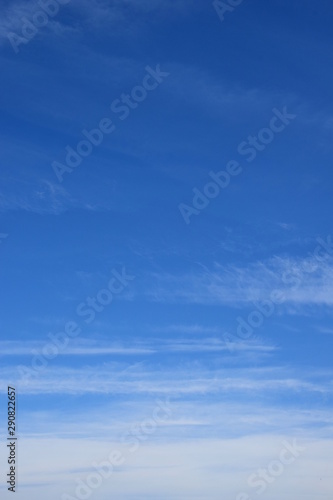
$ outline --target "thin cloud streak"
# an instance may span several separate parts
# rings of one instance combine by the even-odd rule
[[[144,369],[140,368],[123,372],[119,371],[119,365],[109,366],[105,364],[81,367],[76,369],[67,367],[47,367],[41,370],[37,376],[32,376],[26,380],[21,380],[17,371],[16,381],[13,375],[13,367],[2,368],[0,372],[0,387],[5,391],[9,376],[20,388],[21,394],[112,394],[161,395],[166,394],[174,396],[181,395],[211,395],[215,397],[219,394],[235,395],[240,394],[248,395],[253,394],[257,395],[274,393],[276,397],[280,394],[313,394],[330,396],[333,392],[332,378],[329,374],[316,382],[312,373],[312,382],[308,381],[304,374],[295,375],[285,369],[277,368],[272,369],[264,368],[247,370],[238,368],[208,370],[203,367],[199,367],[197,363],[189,364],[182,368],[176,366],[171,370],[167,368],[161,373],[154,367]]]
[[[208,305],[220,304],[232,307],[240,307],[256,301],[265,301],[274,289],[283,294],[285,304],[292,304],[300,306],[315,305],[331,306],[333,302],[333,260],[329,259],[319,265],[314,257],[306,258],[291,258],[275,257],[266,261],[258,261],[246,267],[234,266],[235,265],[224,266],[216,262],[212,271],[187,274],[180,276],[169,274],[151,274],[151,285],[145,293],[147,298],[154,301],[172,303],[179,301],[183,303]]]

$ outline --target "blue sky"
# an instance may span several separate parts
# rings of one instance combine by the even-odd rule
[[[53,4],[56,14],[39,18],[42,4],[3,0],[1,10],[0,36],[1,82],[1,144],[0,239],[2,296],[0,368],[2,429],[6,429],[6,386],[15,385],[18,395],[19,499],[79,499],[76,489],[113,450],[119,450],[124,460],[98,488],[88,490],[91,499],[217,499],[252,500],[262,495],[248,478],[277,459],[285,441],[297,441],[305,450],[271,482],[265,482],[264,499],[329,500],[332,493],[332,305],[333,301],[332,186],[332,6],[330,2],[301,2],[244,0],[220,17],[211,1],[121,0],[74,0]],[[167,409],[151,433],[142,430],[162,400]],[[46,24],[33,30],[32,39],[13,43],[13,34],[32,33],[24,27],[40,18]],[[211,187],[212,173],[220,179],[229,172],[227,185]],[[1,446],[1,463],[7,468],[5,444]],[[95,130],[91,146],[84,132]],[[2,477],[3,496],[10,494]],[[140,444],[130,447],[128,435]],[[65,161],[69,150],[73,164]],[[204,196],[213,188],[215,197]]]

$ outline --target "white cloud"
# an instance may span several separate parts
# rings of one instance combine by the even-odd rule
[[[12,192],[7,193],[6,196],[0,193],[0,211],[11,211],[20,210],[40,214],[59,215],[70,209],[77,209],[89,211],[108,211],[113,209],[106,204],[94,204],[83,202],[75,198],[63,187],[55,183],[42,179],[35,182],[29,181],[32,189],[30,193],[22,195]]]
[[[322,305],[331,306],[333,302],[333,259],[329,258],[319,263],[313,255],[307,258],[292,258],[276,256],[266,261],[259,261],[244,267],[232,265],[226,266],[216,262],[211,270],[182,275],[162,274],[155,274],[151,276],[152,284],[145,293],[147,297],[154,301],[195,303],[200,304],[222,304],[234,307],[245,306],[257,301],[265,301],[275,289],[282,293],[284,298],[283,303],[296,306],[307,305]]]
[[[47,28],[54,31],[57,35],[72,36],[76,36],[85,31],[84,27],[89,27],[92,29],[110,29],[120,35],[121,31],[118,26],[121,25],[123,32],[125,26],[125,34],[131,35],[131,31],[136,30],[131,22],[131,30],[126,30],[126,24],[130,14],[133,19],[139,14],[149,15],[154,12],[156,20],[156,13],[164,17],[168,14],[177,15],[184,14],[201,8],[204,4],[202,0],[198,1],[194,4],[189,0],[177,0],[177,2],[169,2],[166,0],[114,0],[110,1],[104,0],[71,0],[65,5],[59,5],[59,10],[57,16],[50,16]],[[24,17],[31,21],[34,15],[42,10],[37,2],[23,2],[20,0],[9,3],[3,10],[2,19],[0,25],[0,37],[4,38],[1,42],[9,43],[6,39],[9,32],[21,33],[24,22],[22,19]],[[76,14],[75,22],[72,26],[60,21],[61,9],[72,11]],[[46,32],[44,27],[42,27],[39,34]]]
[[[20,439],[20,487],[15,497],[21,500],[41,500],[47,498],[51,500],[59,500],[62,493],[73,494],[78,477],[85,481],[91,472],[96,472],[91,463],[106,461],[112,451],[119,450],[125,458],[123,465],[115,468],[110,478],[104,481],[94,495],[100,500],[108,500],[112,497],[120,499],[139,499],[182,500],[186,498],[206,500],[226,498],[234,500],[240,491],[247,491],[256,497],[254,488],[249,488],[247,481],[249,476],[259,468],[266,467],[273,460],[277,459],[285,441],[293,442],[295,435],[261,435],[238,439],[216,439],[184,440],[180,442],[152,444],[149,440],[143,444],[136,453],[129,453],[125,446],[110,440],[60,439]],[[309,439],[306,434],[296,440],[297,444],[304,448],[297,459],[285,468],[282,474],[268,486],[263,497],[267,500],[293,500],[297,498],[322,499],[329,500],[333,485],[331,470],[333,466],[332,453],[332,440]],[[48,459],[45,461],[46,449]]]
[[[314,394],[320,395],[332,393],[333,387],[328,374],[322,379],[315,380],[315,374],[311,373],[311,381],[304,373],[296,374],[284,367],[249,369],[236,368],[216,369],[208,369],[196,362],[183,363],[179,365],[173,363],[173,368],[166,368],[162,371],[155,365],[143,367],[139,364],[136,369],[126,371],[129,365],[123,362],[123,372],[118,363],[108,364],[88,365],[76,368],[53,366],[47,366],[29,378],[23,381],[17,369],[17,377],[14,376],[15,371],[12,366],[2,368],[0,372],[0,387],[5,390],[9,378],[19,386],[22,394],[106,394],[159,395],[168,394],[173,396],[182,395],[186,396],[202,394],[210,395],[225,394],[236,397],[240,394],[247,395],[251,393],[262,394],[268,393],[281,394],[285,393]]]
[[[122,355],[143,354],[151,354],[163,352],[213,352],[229,351],[225,341],[215,337],[206,338],[202,339],[195,338],[177,339],[172,340],[161,338],[156,338],[144,340],[139,340],[131,339],[126,342],[122,341],[117,341],[109,342],[99,338],[97,343],[94,339],[81,338],[73,340],[63,349],[57,349],[58,353],[64,356],[86,356],[116,354]],[[0,356],[18,356],[31,355],[33,350],[42,353],[43,349],[46,344],[53,344],[50,340],[45,342],[30,340],[28,341],[0,341]],[[264,352],[270,353],[276,350],[276,347],[252,341],[244,342],[239,341],[234,347],[235,351]]]

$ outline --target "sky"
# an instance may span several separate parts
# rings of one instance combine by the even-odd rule
[[[199,0],[45,0],[27,2],[3,0],[0,7],[1,119],[0,260],[2,293],[0,352],[1,496],[11,498],[8,490],[7,387],[15,387],[17,432],[16,493],[17,500],[157,500],[253,500],[260,497],[266,500],[328,500],[332,498],[333,392],[332,367],[333,327],[332,135],[333,127],[332,82],[332,3],[244,0],[209,1]]]

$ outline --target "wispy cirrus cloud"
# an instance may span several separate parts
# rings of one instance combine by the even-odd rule
[[[100,211],[111,210],[111,206],[101,203],[91,203],[79,200],[73,196],[63,187],[48,180],[41,179],[34,185],[30,180],[31,192],[19,194],[18,189],[16,193],[10,192],[4,194],[0,192],[0,212],[17,211],[24,211],[43,215],[47,214],[52,215],[59,215],[70,209],[76,209],[92,211]]]
[[[45,34],[51,31],[57,34],[72,34],[76,31],[74,27],[59,21],[59,14],[63,8],[67,8],[67,4],[60,4],[55,0],[50,6],[46,5],[46,9],[43,9],[38,1],[30,2],[24,2],[20,0],[11,2],[6,1],[2,8],[2,14],[0,24],[0,46],[6,45],[10,46],[12,44],[16,53],[20,52],[18,49],[23,43],[23,46],[36,36],[39,40]],[[75,0],[68,0],[70,4],[75,2]]]
[[[132,355],[150,355],[164,353],[201,353],[205,352],[209,353],[229,352],[225,341],[217,337],[206,337],[202,339],[195,338],[177,339],[154,338],[145,340],[130,339],[126,341],[121,340],[107,341],[100,338],[96,340],[82,338],[73,340],[61,353],[64,356],[98,356],[117,355],[121,356]],[[36,352],[41,352],[46,342],[30,340],[28,341],[4,341],[0,342],[0,356],[28,356]],[[240,353],[245,352],[270,353],[276,350],[274,346],[253,341],[239,342],[234,349]]]
[[[248,400],[228,401],[214,401],[202,399],[195,399],[183,400],[179,398],[169,400],[169,404],[172,409],[172,414],[161,430],[161,436],[165,439],[180,440],[184,438],[191,438],[195,434],[196,438],[211,437],[228,437],[233,438],[254,435],[262,433],[298,433],[301,427],[309,435],[324,437],[329,437],[333,424],[332,412],[326,408],[313,408],[305,409],[300,405],[294,404],[287,408],[281,404],[271,404],[264,400],[254,403]],[[89,407],[83,416],[80,407],[65,415],[58,409],[51,410],[33,409],[24,411],[24,435],[29,438],[37,435],[41,438],[63,438],[67,437],[78,438],[82,436],[100,438],[107,435],[112,439],[117,439],[124,431],[130,428],[149,414],[154,398],[149,396],[145,398],[125,400],[118,399],[116,406],[111,399],[106,399],[101,414],[99,405]],[[77,419],[80,418],[81,426],[77,426]]]
[[[32,376],[21,384],[18,369],[16,380],[13,380],[13,366],[2,368],[0,372],[0,385],[4,391],[8,382],[8,373],[12,374],[11,379],[19,385],[23,394],[115,394],[160,395],[167,394],[171,396],[203,394],[247,394],[254,393],[259,394],[274,391],[278,394],[298,392],[324,394],[333,394],[333,386],[329,375],[321,376],[315,381],[313,373],[310,381],[302,372],[302,377],[285,369],[281,370],[280,367],[251,369],[231,368],[223,370],[218,368],[209,370],[202,365],[194,362],[179,366],[175,362],[172,370],[166,367],[162,372],[155,368],[140,364],[134,369],[126,370],[130,365],[123,365],[122,371],[119,363],[91,365],[77,368],[63,367],[47,367],[41,370],[42,376]]]
[[[318,262],[315,257],[284,257],[276,256],[265,261],[258,261],[246,266],[232,265],[225,265],[215,262],[210,269],[206,267],[206,271],[195,272],[179,275],[174,275],[165,273],[161,274],[154,273],[151,277],[151,285],[145,293],[146,297],[151,300],[163,302],[172,302],[179,301],[184,303],[209,304],[221,304],[233,307],[240,307],[256,301],[263,301],[267,299],[272,291],[276,290],[283,294],[285,304],[292,304],[296,306],[315,305],[322,305],[329,306],[333,304],[333,258],[328,258],[322,262]]]
[[[113,1],[103,0],[71,0],[65,5],[59,4],[57,15],[49,17],[49,23],[39,31],[39,36],[52,30],[56,35],[64,36],[68,38],[77,37],[84,33],[87,28],[91,30],[108,30],[112,25],[112,34],[120,36],[137,34],[138,29],[142,23],[134,14],[150,14],[154,12],[156,21],[156,14],[163,19],[167,15],[175,15],[184,14],[202,7],[204,3],[200,0],[195,5],[189,0],[181,0],[171,3],[164,0],[156,0],[152,2],[148,0],[117,0]],[[15,32],[20,35],[25,18],[31,21],[36,12],[43,11],[38,2],[25,2],[20,0],[12,2],[5,2],[2,18],[0,24],[0,44],[9,43],[6,39],[10,32]],[[70,24],[58,15],[65,6],[75,17],[77,22]],[[129,18],[135,22],[131,24],[131,31],[125,26]]]

